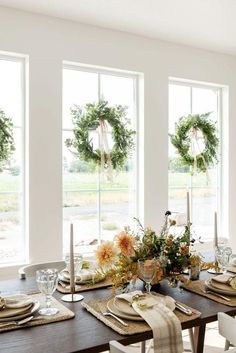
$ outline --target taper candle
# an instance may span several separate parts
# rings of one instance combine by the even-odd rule
[[[215,212],[214,215],[214,244],[216,248],[218,245],[218,238],[217,223],[217,212]]]
[[[70,229],[70,288],[72,295],[75,291],[75,286],[74,269],[74,247],[73,230],[73,225],[71,222]]]

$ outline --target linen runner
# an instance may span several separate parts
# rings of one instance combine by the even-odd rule
[[[182,333],[181,324],[179,320],[173,312],[163,304],[163,300],[160,298],[152,295],[143,297],[143,293],[140,291],[134,291],[134,292],[122,294],[116,297],[126,300],[131,303],[134,310],[148,323],[151,328],[153,332],[154,348],[154,353],[182,353],[183,351]],[[138,301],[139,295],[142,300]]]

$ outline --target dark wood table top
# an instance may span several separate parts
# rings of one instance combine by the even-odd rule
[[[0,353],[67,353],[78,352],[85,353],[100,352],[108,349],[108,344],[110,340],[117,340],[124,344],[128,344],[142,341],[153,337],[151,332],[129,336],[124,336],[120,335],[101,322],[83,308],[80,303],[62,303],[77,314],[74,319],[59,322],[45,325],[21,329],[0,333]],[[217,313],[221,311],[232,315],[236,315],[236,307],[232,307],[217,303],[204,297],[185,291],[181,292],[177,289],[171,288],[167,283],[162,282],[158,289],[159,292],[170,295],[176,299],[198,310],[202,313],[201,317],[182,325],[183,329],[204,325],[207,323],[217,320]],[[36,282],[34,278],[29,278],[25,280],[17,280],[0,281],[0,292],[14,292],[19,291],[24,292],[37,290]],[[107,297],[110,289],[98,289],[83,293],[85,300],[97,299]],[[54,295],[59,301],[62,295],[57,292]],[[206,273],[202,273],[201,277],[208,276]]]

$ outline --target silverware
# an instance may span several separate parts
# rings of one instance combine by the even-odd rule
[[[4,327],[7,325],[15,325],[19,326],[24,324],[30,321],[34,318],[34,316],[30,316],[26,318],[18,321],[11,321],[5,322],[0,324],[0,328],[1,327],[5,326]]]
[[[177,309],[187,315],[190,316],[193,314],[192,310],[189,309],[177,302],[175,302],[175,305],[176,309]]]
[[[110,316],[117,320],[118,322],[122,324],[122,325],[127,327],[129,325],[126,323],[121,319],[115,315],[109,312],[103,312],[101,313],[105,316]]]
[[[210,294],[218,297],[226,301],[230,302],[231,300],[231,299],[220,294],[212,291],[208,289],[202,289],[202,292],[206,294]]]

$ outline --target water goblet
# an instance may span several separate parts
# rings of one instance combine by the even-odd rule
[[[157,263],[156,259],[148,260],[140,260],[142,259],[138,260],[138,267],[141,279],[147,284],[145,286],[147,294],[150,294],[151,286],[151,282],[156,273],[157,267]]]
[[[39,312],[42,315],[51,316],[56,314],[60,311],[56,308],[51,307],[51,301],[52,295],[56,289],[58,277],[58,270],[54,269],[44,269],[36,271],[36,281],[39,289],[41,293],[45,295],[46,303],[46,307],[40,309]]]
[[[79,253],[74,253],[74,270],[75,276],[81,271],[83,262],[83,255]],[[67,271],[70,273],[70,255],[68,252],[65,256],[65,262]]]
[[[76,282],[76,277],[79,273],[81,271],[83,262],[83,258],[82,254],[78,253],[74,253],[73,257],[74,261],[74,268],[75,284]],[[83,295],[75,294],[75,285],[74,288],[71,288],[71,294],[67,294],[65,295],[61,298],[63,301],[70,302],[74,302],[82,300],[85,297],[81,296]],[[70,274],[70,255],[69,253],[65,255],[65,259],[66,267],[67,270]],[[81,287],[78,285],[76,285],[76,289],[78,289]]]

